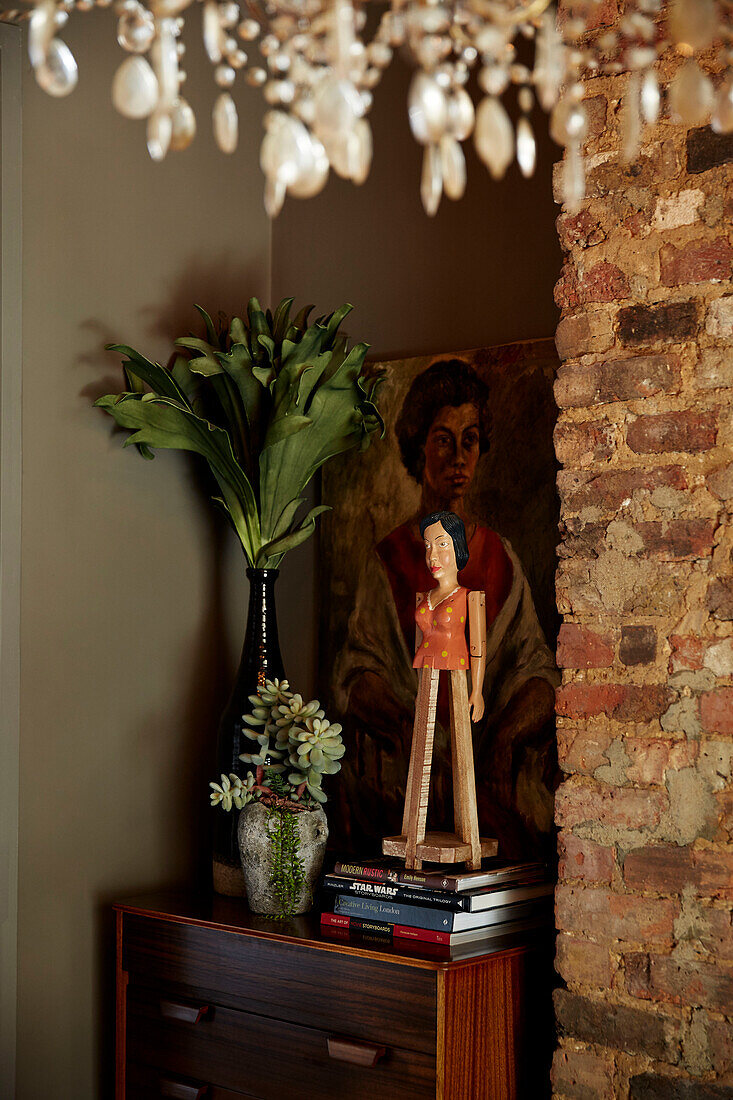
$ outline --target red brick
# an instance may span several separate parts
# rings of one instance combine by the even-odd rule
[[[600,888],[566,886],[560,883],[557,888],[555,898],[556,922],[559,930],[576,931],[601,939],[610,941],[617,940],[671,947],[674,939],[674,923],[679,911],[678,903],[670,899],[654,899],[619,893]]]
[[[719,959],[712,963],[700,962],[680,962],[669,956],[636,954],[628,956],[625,961],[627,991],[632,995],[645,999],[667,1001],[677,1005],[700,1006],[727,1011],[733,1006],[733,964],[725,964]]]
[[[556,793],[555,811],[556,823],[559,827],[569,829],[584,823],[601,823],[608,828],[639,829],[656,827],[669,804],[668,796],[665,790],[622,788],[600,783],[588,785],[572,780],[567,780],[560,785]]]
[[[555,450],[558,461],[566,466],[587,465],[594,461],[602,461],[609,458],[614,453],[613,426],[605,421],[590,421],[582,423],[573,423],[558,421],[554,433]]]
[[[672,635],[669,640],[672,647],[668,670],[672,673],[682,670],[698,670],[702,668],[702,663],[707,645],[702,639],[692,636],[682,636]]]
[[[661,716],[667,708],[671,699],[670,690],[663,685],[638,685],[573,683],[559,687],[556,698],[556,710],[558,715],[578,719],[583,719],[603,714],[621,721],[647,722]]]
[[[632,400],[646,397],[661,393],[673,393],[679,391],[680,381],[680,366],[678,356],[671,354],[645,355],[628,358],[607,360],[603,363],[600,392],[603,400]]]
[[[611,741],[611,736],[607,732],[590,733],[584,730],[566,729],[558,729],[558,760],[563,771],[568,773],[592,775],[597,767],[608,763],[605,753]]]
[[[605,233],[593,216],[586,210],[582,210],[577,214],[561,213],[556,220],[556,226],[561,248],[566,252],[576,245],[585,248],[602,242],[605,238]]]
[[[645,556],[651,557],[664,561],[676,561],[693,560],[711,555],[718,521],[701,519],[674,520],[668,523],[656,521],[636,524],[635,529],[643,539]]]
[[[723,909],[707,906],[702,908],[695,922],[694,930],[695,940],[703,949],[718,957],[733,959],[733,913],[730,906]]]
[[[561,833],[559,840],[559,863],[558,872],[560,880],[577,879],[586,882],[611,883],[615,861],[615,848],[605,847],[592,841],[577,837],[570,833]]]
[[[687,243],[678,248],[671,244],[664,245],[660,251],[661,281],[663,285],[670,286],[714,280],[718,281],[730,279],[733,269],[733,249],[726,239],[711,241],[699,239]]]
[[[602,261],[594,265],[582,274],[577,283],[577,293],[582,303],[599,303],[610,302],[628,297],[630,293],[628,278],[626,274],[616,265],[606,261]]]
[[[703,729],[708,732],[714,732],[724,734],[733,734],[733,687],[722,687],[717,690],[705,693],[700,698],[700,715]]]
[[[575,358],[587,354],[594,354],[608,350],[614,342],[611,326],[611,319],[607,311],[597,310],[563,317],[557,327],[555,338],[556,348],[561,359]]]
[[[623,745],[631,761],[627,771],[627,778],[633,783],[662,785],[667,770],[678,770],[692,765],[697,757],[698,749],[697,743],[680,742],[660,739],[627,738]]]
[[[559,369],[555,386],[556,403],[561,407],[586,407],[597,404],[648,397],[658,393],[675,393],[679,391],[680,381],[679,357],[672,354],[661,355],[641,355],[629,358],[609,359],[587,365],[564,365]]]
[[[715,445],[717,433],[716,418],[714,412],[697,413],[689,410],[648,416],[640,416],[628,426],[627,433],[627,443],[631,450],[640,454],[676,452],[698,453],[709,449]]]
[[[709,898],[733,898],[733,851],[729,848],[707,848],[695,850],[693,854],[693,860],[699,893]]]
[[[576,938],[563,933],[558,936],[555,969],[562,978],[571,985],[583,985],[605,988],[610,985],[612,974],[610,954],[607,946],[596,944],[586,939]]]
[[[625,345],[643,345],[660,341],[680,341],[695,335],[698,324],[698,303],[694,300],[663,303],[649,307],[640,305],[626,307],[618,312],[618,333],[621,343]]]
[[[650,492],[659,487],[668,487],[683,490],[689,486],[682,466],[671,465],[649,469],[632,468],[627,470],[589,471],[560,471],[558,475],[558,488],[565,513],[574,512],[590,506],[600,507],[605,511],[616,511],[624,501],[631,499],[634,493],[643,490]]]
[[[641,235],[644,230],[648,225],[648,220],[643,211],[640,210],[635,213],[624,220],[622,224],[624,229],[628,231],[633,237],[637,237]]]
[[[578,1051],[557,1049],[554,1055],[551,1076],[554,1093],[561,1095],[569,1100],[613,1100],[614,1095],[612,1079],[613,1069],[613,1060],[609,1054],[598,1054],[588,1051]]]
[[[623,863],[624,880],[627,886],[635,890],[645,890],[668,894],[680,894],[685,887],[696,881],[696,876],[693,866],[691,848],[672,845],[652,845],[636,848],[627,853]]]
[[[555,303],[561,310],[570,311],[579,305],[581,301],[578,288],[577,271],[575,265],[568,261],[564,264],[557,282],[554,288],[553,295]]]
[[[575,668],[608,667],[613,664],[614,654],[612,637],[608,634],[598,634],[579,624],[565,623],[560,626],[557,647],[557,663],[560,668]]]

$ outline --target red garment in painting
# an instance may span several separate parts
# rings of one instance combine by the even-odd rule
[[[467,670],[469,662],[468,648],[466,643],[467,589],[460,587],[434,607],[430,607],[430,592],[423,596],[415,611],[415,621],[423,636],[413,662],[413,668],[429,667],[434,669]]]

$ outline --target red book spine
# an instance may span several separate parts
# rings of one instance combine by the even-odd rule
[[[363,920],[335,913],[325,912],[321,914],[320,924],[348,929],[356,931],[363,929],[372,929],[389,933],[394,937],[440,944],[450,945],[451,940],[449,932],[392,924],[385,922]]]

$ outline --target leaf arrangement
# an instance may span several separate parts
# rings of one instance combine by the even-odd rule
[[[347,336],[338,331],[352,307],[348,304],[309,325],[310,305],[291,318],[292,298],[283,299],[273,313],[251,298],[245,316],[215,325],[207,312],[197,305],[206,329],[206,338],[182,337],[175,344],[186,352],[175,355],[169,368],[150,361],[129,346],[114,343],[107,348],[127,356],[123,366],[129,390],[94,402],[131,433],[124,446],[135,444],[143,456],[151,459],[156,448],[180,449],[197,453],[206,460],[222,495],[213,498],[229,517],[251,567],[277,568],[284,554],[304,542],[313,533],[316,517],[327,508],[319,505],[302,516],[303,492],[317,470],[331,458],[354,448],[366,449],[375,431],[383,435],[384,425],[374,400],[381,375],[365,376],[364,365],[368,345],[360,342],[349,349]]]

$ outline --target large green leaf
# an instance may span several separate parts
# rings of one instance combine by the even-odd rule
[[[353,306],[347,303],[334,312],[328,320],[327,325],[327,331],[326,338],[327,346],[332,346],[333,342],[336,337],[338,329],[346,316],[353,310]]]
[[[289,317],[294,298],[283,298],[275,310],[272,329],[274,339],[277,344],[281,344],[284,336],[289,326]]]
[[[159,364],[148,360],[134,349],[126,345],[118,344],[108,344],[105,349],[118,352],[128,357],[128,361],[123,365],[126,374],[133,374],[148,386],[156,394],[179,402],[184,405],[188,404],[185,394],[170,372]]]
[[[222,374],[222,368],[217,358],[218,350],[215,346],[202,339],[193,337],[182,337],[175,341],[176,345],[200,353],[191,360],[191,369],[197,373],[207,376]]]
[[[201,397],[203,384],[203,380],[201,376],[191,371],[188,358],[183,355],[175,355],[170,371],[172,377],[184,395],[187,403],[197,415],[201,416],[203,411]]]
[[[284,554],[305,542],[313,533],[317,516],[330,509],[330,506],[320,505],[310,510],[300,526],[287,534],[274,539],[262,546],[255,564],[260,567],[276,567],[280,559]]]
[[[254,564],[262,543],[254,493],[245,473],[236,461],[228,433],[210,422],[197,416],[189,409],[171,400],[150,395],[129,394],[120,396],[110,395],[98,399],[95,404],[108,412],[121,427],[131,430],[133,434],[126,440],[125,445],[142,443],[154,448],[192,450],[206,459],[217,482],[249,561]]]
[[[213,346],[218,346],[219,341],[217,331],[212,319],[206,310],[202,306],[195,304],[194,308],[196,309],[204,321],[209,342]]]
[[[260,458],[260,479],[261,527],[264,540],[272,537],[275,518],[280,514],[286,501],[300,496],[317,469],[330,458],[362,444],[381,424],[376,408],[357,381],[362,369],[368,345],[360,344],[354,347],[332,375],[313,389],[304,411],[313,423],[299,431],[263,448]]]

